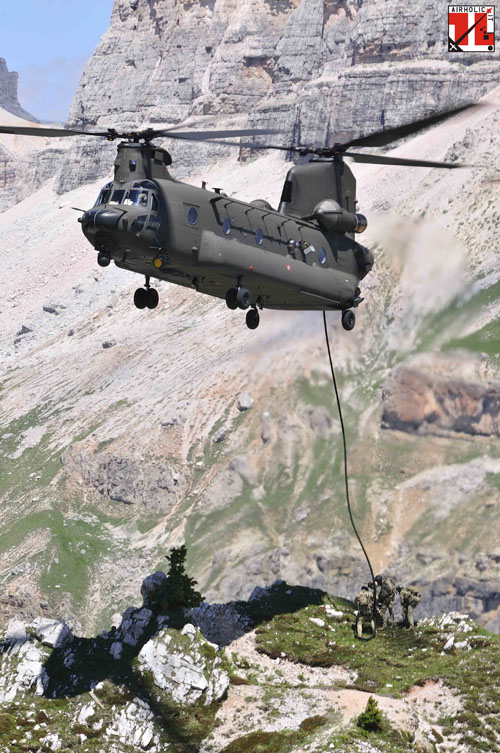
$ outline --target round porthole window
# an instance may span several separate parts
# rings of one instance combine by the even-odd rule
[[[321,247],[320,247],[318,251],[318,258],[321,264],[325,264],[327,257],[327,256],[325,248]]]
[[[187,215],[188,221],[191,225],[196,225],[196,224],[198,220],[198,212],[196,208],[194,207],[190,207],[190,208]]]
[[[256,232],[255,233],[255,240],[258,245],[261,245],[263,241],[263,232],[261,228],[257,228]]]
[[[231,231],[231,223],[228,217],[225,217],[223,221],[223,231],[225,235],[229,235]]]

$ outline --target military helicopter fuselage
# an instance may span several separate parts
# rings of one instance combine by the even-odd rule
[[[248,203],[229,197],[219,189],[200,188],[175,180],[167,170],[171,160],[167,151],[149,144],[123,142],[118,146],[114,179],[101,190],[95,205],[80,218],[84,234],[98,252],[98,262],[105,267],[112,259],[118,267],[145,275],[147,290],[152,277],[195,288],[200,292],[225,299],[230,308],[319,309],[347,309],[360,303],[358,283],[373,266],[372,253],[354,240],[354,232],[366,228],[364,216],[355,213],[355,180],[348,166],[342,161],[313,161],[293,167],[288,173],[278,211],[261,199]],[[136,291],[136,306],[148,305],[147,292]],[[156,305],[158,298],[153,294],[152,302]]]
[[[124,140],[118,145],[113,181],[103,188],[94,206],[79,217],[84,234],[98,252],[97,261],[104,268],[113,260],[118,267],[145,275],[145,287],[136,289],[133,301],[138,308],[155,308],[159,301],[158,291],[149,284],[152,277],[191,287],[203,293],[225,299],[229,308],[247,310],[246,323],[253,330],[259,325],[259,309],[341,310],[344,329],[353,329],[356,319],[352,309],[362,301],[358,284],[373,267],[373,253],[355,241],[355,234],[366,229],[366,218],[356,212],[356,181],[344,158],[363,163],[456,169],[467,165],[350,151],[352,147],[384,146],[436,124],[471,107],[470,103],[405,124],[387,128],[328,146],[285,145],[226,140],[275,134],[274,130],[249,128],[226,130],[179,130],[179,126],[137,131],[59,129],[42,126],[0,126],[0,133],[56,138],[79,136]],[[281,150],[307,159],[289,169],[277,211],[265,199],[246,203],[226,195],[221,189],[198,188],[174,179],[167,169],[172,162],[168,151],[151,143],[156,137],[222,144],[243,148]]]

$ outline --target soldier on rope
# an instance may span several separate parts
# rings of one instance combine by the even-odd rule
[[[370,622],[371,631],[374,632],[375,627],[373,617],[373,605],[374,607],[373,593],[369,590],[368,586],[363,586],[355,599],[355,605],[357,609],[355,627],[358,638],[362,638],[363,626],[363,620],[369,620]]]
[[[380,616],[382,629],[386,628],[387,620],[387,610],[389,613],[389,618],[392,623],[395,620],[393,606],[396,594],[396,585],[393,579],[387,576],[377,575],[375,578],[377,597],[377,611]]]
[[[418,590],[415,586],[402,586],[398,585],[396,590],[398,591],[403,612],[403,623],[406,628],[414,628],[414,623],[413,610],[419,603],[421,599],[421,596]]]

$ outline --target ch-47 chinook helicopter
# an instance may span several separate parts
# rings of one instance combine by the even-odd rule
[[[145,275],[145,286],[135,291],[134,302],[137,308],[156,308],[160,296],[150,284],[151,277],[167,280],[225,300],[229,309],[247,309],[246,324],[252,330],[259,325],[259,310],[264,308],[306,310],[342,310],[342,326],[349,331],[356,325],[353,309],[363,300],[358,284],[372,268],[373,254],[353,238],[367,227],[366,217],[356,212],[356,180],[343,158],[374,164],[455,168],[463,165],[392,157],[347,151],[350,147],[383,146],[434,124],[471,106],[467,105],[397,127],[387,129],[328,147],[284,146],[221,139],[268,135],[274,131],[258,129],[197,131],[149,128],[138,132],[86,131],[37,127],[0,126],[0,133],[47,137],[88,136],[123,140],[118,144],[113,181],[103,186],[94,206],[79,217],[84,235],[97,251],[97,263],[104,268],[113,260],[118,267]],[[225,144],[254,149],[277,149],[310,158],[307,162],[293,165],[287,175],[277,211],[265,200],[256,200],[248,203],[227,196],[221,190],[189,185],[173,178],[167,169],[173,162],[168,152],[151,141],[164,137]]]

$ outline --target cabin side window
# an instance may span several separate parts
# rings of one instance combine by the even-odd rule
[[[193,206],[191,206],[188,210],[187,214],[187,218],[190,225],[196,225],[198,221],[198,209]]]

